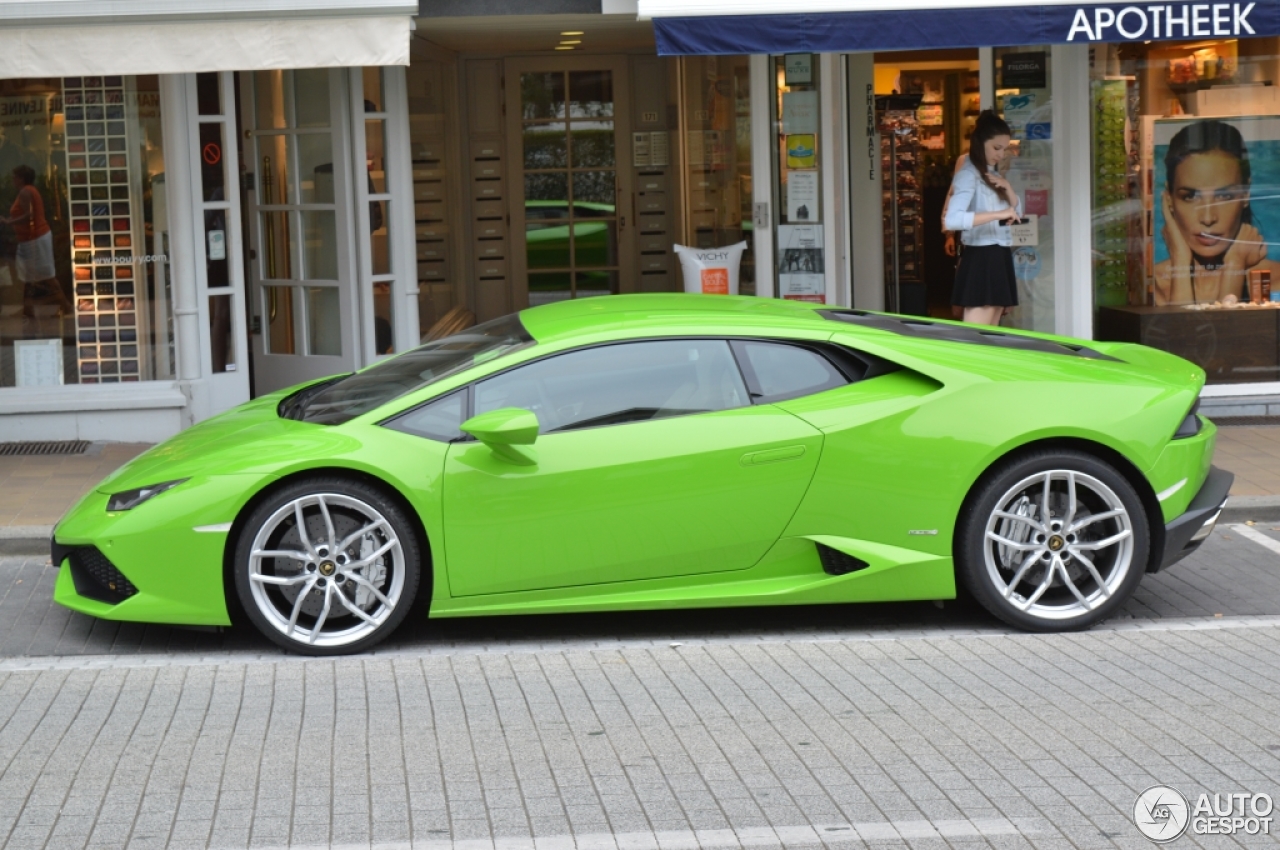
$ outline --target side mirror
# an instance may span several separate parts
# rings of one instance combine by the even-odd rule
[[[520,465],[531,465],[535,462],[529,450],[519,447],[532,445],[538,436],[539,425],[536,415],[530,411],[519,408],[502,408],[475,416],[462,423],[460,430],[478,439],[501,458]]]

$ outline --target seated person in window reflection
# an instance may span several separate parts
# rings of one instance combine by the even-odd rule
[[[8,217],[0,218],[0,222],[12,226],[17,238],[15,265],[18,276],[24,287],[24,315],[35,319],[35,306],[56,305],[63,315],[71,315],[74,311],[70,301],[56,277],[51,229],[45,218],[43,200],[35,185],[35,172],[29,165],[19,165],[11,171],[17,193]]]
[[[1271,269],[1273,283],[1280,283],[1279,266],[1267,258],[1267,242],[1253,222],[1250,206],[1251,172],[1247,149],[1239,130],[1226,122],[1205,119],[1184,127],[1170,141],[1165,159],[1167,185],[1161,199],[1164,222],[1162,234],[1170,258],[1155,265],[1155,305],[1248,300],[1248,274],[1255,269]]]

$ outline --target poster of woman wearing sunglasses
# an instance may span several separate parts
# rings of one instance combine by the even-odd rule
[[[1249,301],[1249,272],[1268,269],[1280,289],[1280,239],[1280,118],[1250,117],[1234,119],[1173,119],[1154,122],[1154,177],[1155,237],[1154,300],[1156,305],[1229,304]]]

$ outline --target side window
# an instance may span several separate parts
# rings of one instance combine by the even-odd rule
[[[388,428],[421,437],[443,442],[449,442],[463,437],[460,426],[464,420],[466,392],[461,390],[427,403],[382,424]]]
[[[742,341],[735,344],[753,386],[752,390],[757,402],[780,401],[817,393],[847,384],[851,381],[825,357],[817,351],[797,345],[757,341]]]
[[[750,403],[745,385],[726,340],[684,339],[615,344],[565,353],[523,366],[475,385],[475,410],[477,414],[504,407],[524,408],[538,415],[541,433],[625,423],[743,407]]]

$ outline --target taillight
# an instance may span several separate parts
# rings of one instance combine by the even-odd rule
[[[1202,428],[1202,422],[1198,414],[1200,403],[1198,398],[1188,414],[1181,423],[1173,436],[1173,439],[1180,439],[1192,437],[1198,434]]]

